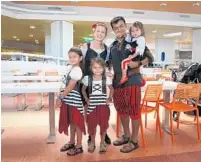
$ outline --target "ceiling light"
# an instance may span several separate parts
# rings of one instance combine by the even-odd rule
[[[30,29],[35,29],[35,26],[34,25],[30,25]]]
[[[39,44],[38,40],[37,42],[34,43]]]
[[[38,40],[35,40],[35,42],[38,42]]]
[[[200,3],[198,2],[194,3],[193,2],[193,7],[200,6]]]
[[[157,29],[153,29],[152,32],[152,33],[156,33],[157,31]]]
[[[18,36],[13,36],[14,39],[18,38],[16,37]]]
[[[21,39],[18,39],[20,38],[16,39],[18,41]]]
[[[171,33],[163,34],[164,37],[170,37],[181,36],[182,34],[182,32],[179,32],[175,33]]]
[[[70,2],[72,3],[78,3],[78,1],[77,0],[73,0],[73,1]]]
[[[160,6],[162,7],[166,7],[168,5],[165,3],[161,3]]]
[[[29,34],[29,37],[33,37],[33,34]]]

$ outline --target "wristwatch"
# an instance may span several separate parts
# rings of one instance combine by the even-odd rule
[[[58,99],[62,101],[63,99],[61,95],[60,96],[59,94]]]

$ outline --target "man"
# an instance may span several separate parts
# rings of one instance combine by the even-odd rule
[[[141,117],[140,107],[141,95],[141,75],[139,69],[141,65],[145,65],[153,61],[153,57],[148,48],[146,46],[144,53],[145,58],[141,61],[133,61],[129,64],[128,73],[129,78],[127,82],[122,85],[119,83],[121,79],[122,72],[121,71],[121,61],[127,58],[126,53],[126,48],[129,43],[125,41],[127,34],[126,23],[123,17],[119,16],[112,19],[110,23],[113,30],[116,36],[116,40],[113,43],[110,49],[109,61],[112,65],[114,70],[114,80],[113,78],[114,95],[113,99],[115,107],[117,111],[120,116],[124,132],[124,135],[112,143],[116,146],[124,146],[119,150],[124,153],[128,153],[138,148],[139,148],[138,141],[138,135]],[[132,132],[130,135],[129,124],[131,118],[132,126]]]

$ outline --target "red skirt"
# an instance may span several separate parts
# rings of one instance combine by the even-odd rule
[[[118,88],[114,90],[114,94],[113,99],[115,107],[120,116],[130,116],[133,120],[141,118],[141,111],[140,107],[141,99],[141,87],[136,85],[132,85],[134,86],[128,86],[124,88]]]
[[[98,124],[100,127],[100,134],[103,135],[101,134],[105,133],[109,126],[110,109],[109,108],[107,105],[100,105],[96,107],[91,113],[87,115],[87,119],[88,133],[90,136],[95,135],[96,131],[96,128]]]
[[[74,124],[79,127],[81,131],[85,134],[86,134],[85,128],[84,115],[82,115],[78,109],[76,107],[68,105],[64,103],[63,102],[61,107],[60,108],[59,128],[59,133],[63,133],[67,135],[68,135],[68,128],[70,124]]]

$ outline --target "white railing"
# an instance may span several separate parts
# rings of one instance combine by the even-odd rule
[[[1,55],[1,74],[2,76],[23,75],[27,75],[30,73],[39,73],[39,75],[44,75],[45,72],[54,71],[58,72],[61,75],[65,74],[66,70],[66,66],[68,62],[67,60],[63,58],[59,58],[43,55],[38,55],[25,53],[15,52],[2,52]]]
[[[16,52],[1,52],[1,60],[8,61],[34,61],[46,63],[51,63],[59,65],[66,65],[67,63],[67,59],[62,58],[58,57],[54,57],[45,55],[39,55],[26,53]]]

